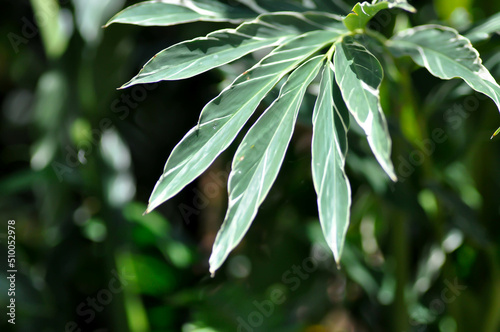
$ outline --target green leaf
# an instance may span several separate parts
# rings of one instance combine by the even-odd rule
[[[38,26],[45,51],[48,57],[52,59],[56,59],[62,55],[66,49],[71,35],[65,28],[65,26],[61,23],[64,22],[58,1],[54,0],[31,0],[34,16],[37,21]]]
[[[402,31],[389,40],[389,48],[395,56],[400,56],[409,55],[419,65],[428,69],[431,74],[442,79],[450,79],[460,77],[474,90],[484,93],[492,99],[500,111],[500,87],[487,69],[483,66],[477,50],[473,48],[469,40],[459,34],[456,30],[446,27],[435,25],[426,25]]]
[[[234,247],[240,242],[249,228],[261,204],[267,195],[276,178],[282,163],[293,132],[301,102],[308,86],[317,75],[325,57],[321,55],[313,58],[294,71],[282,87],[279,96],[257,121],[247,133],[236,152],[232,165],[232,170],[229,176],[228,186],[229,198],[228,207],[223,224],[217,235],[209,262],[212,275],[220,267]]]
[[[109,20],[104,27],[106,27],[114,23],[132,24],[144,26],[169,26],[179,24],[199,21],[232,22],[239,22],[243,19],[257,16],[258,14],[245,7],[227,5],[217,1],[209,0],[165,0],[161,1],[146,1],[128,7],[118,13]]]
[[[494,33],[500,33],[500,12],[487,19],[482,23],[469,30],[465,35],[466,39],[467,38],[473,43],[488,39]]]
[[[348,119],[349,115],[344,103],[340,97],[340,91],[333,78],[333,64],[329,61],[325,66],[320,86],[320,90],[313,113],[312,162],[312,173],[314,185],[317,195],[320,222],[325,238],[333,253],[336,261],[339,263],[349,222],[351,199],[351,191],[349,182],[344,171],[345,161],[347,150],[347,136],[348,124],[342,119]],[[336,92],[337,99],[334,101],[334,88]]]
[[[387,128],[387,124],[380,104],[379,87],[383,77],[383,70],[378,60],[362,45],[355,41],[353,37],[348,36],[335,44],[334,64],[336,81],[339,86],[346,104],[349,110],[360,126],[366,133],[368,142],[378,162],[393,181],[397,181],[397,179],[392,162],[390,158],[392,142]]]
[[[140,83],[149,83],[164,80],[176,80],[191,77],[235,60],[247,54],[260,49],[272,46],[280,45],[299,34],[316,30],[320,28],[339,32],[345,29],[336,16],[310,14],[284,13],[278,14],[264,15],[251,22],[245,23],[235,29],[226,29],[210,33],[205,37],[197,38],[174,45],[160,52],[145,64],[138,75],[122,86],[124,88]]]
[[[241,75],[217,97],[207,104],[202,111],[198,125],[190,130],[174,149],[166,163],[163,174],[155,186],[149,202],[148,211],[150,211],[179,192],[184,187],[205,171],[218,155],[228,147],[264,97],[283,77],[306,59],[340,35],[330,31],[314,31],[297,37],[277,48],[248,71]]]
[[[406,0],[378,1],[376,0],[370,4],[369,2],[357,3],[352,10],[353,11],[344,18],[344,23],[347,28],[351,31],[359,29],[364,29],[367,23],[380,11],[384,9],[399,8],[413,13],[416,12],[415,8],[406,2]]]

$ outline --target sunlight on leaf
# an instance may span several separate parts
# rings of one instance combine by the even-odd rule
[[[225,219],[217,235],[209,262],[212,276],[222,264],[233,249],[245,235],[257,213],[258,208],[265,198],[275,180],[283,162],[294,128],[301,102],[308,86],[317,75],[325,57],[321,55],[313,58],[294,71],[283,86],[278,97],[257,121],[247,133],[237,150],[234,157],[228,183],[229,201]]]

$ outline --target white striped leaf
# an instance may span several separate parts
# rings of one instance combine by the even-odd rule
[[[191,129],[173,150],[166,163],[163,174],[155,186],[149,201],[148,212],[173,196],[207,169],[217,156],[228,147],[264,97],[283,77],[306,59],[339,36],[331,31],[314,31],[297,37],[273,51],[252,68],[238,77],[232,84],[221,92],[219,96],[208,103],[202,111],[198,125]]]
[[[118,13],[114,16],[106,23],[105,28],[111,24],[116,23],[132,24],[144,26],[168,26],[185,23],[200,21],[209,21],[222,22],[226,21],[233,22],[240,22],[242,19],[256,17],[258,14],[246,7],[240,6],[230,6],[214,0],[164,0],[160,1],[145,1],[128,7]]]
[[[312,172],[314,185],[317,195],[319,217],[324,236],[334,255],[336,262],[340,261],[345,238],[349,223],[351,200],[351,192],[350,185],[344,170],[347,147],[347,136],[348,124],[343,120],[349,118],[349,114],[340,95],[339,89],[333,78],[333,64],[329,61],[324,68],[319,92],[313,112],[312,165]]]
[[[484,67],[477,51],[472,45],[469,40],[459,34],[456,30],[446,27],[435,25],[427,25],[405,30],[399,33],[389,40],[389,46],[392,53],[396,56],[410,55],[417,64],[426,68],[433,75],[442,79],[462,78],[471,88],[488,96],[492,99],[500,111],[500,87],[487,69]]]
[[[263,15],[253,21],[243,24],[235,29],[225,29],[213,32],[204,37],[182,42],[172,46],[160,52],[147,62],[138,74],[121,88],[125,88],[138,83],[149,83],[164,80],[175,80],[188,78],[235,60],[262,48],[279,45],[302,33],[322,29],[341,32],[345,29],[337,16],[329,15],[323,15],[311,13],[302,14],[294,13],[280,13],[282,14]]]
[[[282,163],[293,132],[300,106],[308,85],[317,75],[325,57],[321,55],[308,61],[293,72],[281,89],[278,97],[249,130],[238,148],[232,163],[232,170],[229,176],[228,186],[229,200],[226,215],[222,226],[217,235],[209,262],[212,275],[220,267],[234,247],[239,243],[246,233],[257,213],[259,207],[267,195],[276,178]]]
[[[396,181],[397,179],[391,159],[390,160],[392,142],[388,130],[386,121],[380,104],[379,87],[383,77],[383,70],[378,60],[362,45],[355,41],[354,37],[348,36],[335,44],[334,64],[335,72],[335,77],[342,93],[343,98],[350,112],[364,131],[371,149],[379,163],[392,180]]]
[[[344,19],[344,23],[347,28],[351,31],[360,29],[364,29],[367,23],[380,11],[384,9],[399,8],[411,12],[416,12],[415,8],[406,2],[406,0],[391,0],[387,1],[383,0],[380,1],[376,0],[371,3],[368,2],[358,3],[354,6],[351,13],[347,15]]]

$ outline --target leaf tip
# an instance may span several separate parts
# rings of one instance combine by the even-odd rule
[[[122,90],[127,88],[131,85],[130,82],[128,82],[126,83],[121,86],[116,89],[118,90]]]
[[[398,182],[398,178],[396,174],[393,173],[389,175],[391,180],[394,182]]]
[[[490,141],[492,139],[500,133],[500,128],[498,128],[493,134],[490,138]]]

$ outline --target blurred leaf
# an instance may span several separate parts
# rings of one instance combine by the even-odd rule
[[[178,268],[186,268],[193,263],[193,254],[185,244],[171,240],[165,246],[163,251],[165,251],[172,264]]]
[[[496,33],[500,33],[500,13],[497,13],[488,18],[483,22],[468,31],[465,35],[466,39],[467,38],[473,43],[488,39],[492,34]]]
[[[359,256],[361,255],[353,246],[346,242],[342,259],[342,266],[345,267],[346,272],[352,280],[353,280],[361,286],[370,297],[376,298],[377,294],[379,291],[380,287],[372,274],[363,263]]]
[[[103,32],[102,26],[113,12],[114,13],[123,7],[125,0],[72,0],[75,10],[76,25],[83,39],[90,45],[95,45],[99,42]]]
[[[246,7],[238,6],[238,7],[225,4],[218,1],[208,0],[192,0],[188,1],[178,0],[164,0],[160,2],[156,1],[147,1],[136,4],[126,8],[114,16],[106,23],[105,27],[115,23],[119,23],[132,24],[146,26],[167,26],[198,21],[229,22],[238,22],[243,19],[257,16],[257,14]]]
[[[70,37],[68,32],[62,24],[63,20],[58,1],[54,0],[31,0],[31,5],[32,3],[35,18],[37,18],[38,28],[40,31],[46,54],[50,58],[57,58],[63,54],[66,49]]]
[[[434,6],[438,14],[440,19],[447,21],[451,23],[453,22],[453,16],[458,14],[456,13],[462,11],[465,12],[470,12],[472,0],[457,0],[453,1],[443,0],[434,0]]]
[[[222,226],[217,235],[209,262],[211,275],[220,267],[234,247],[239,243],[246,233],[257,213],[259,207],[267,195],[280,169],[293,132],[301,102],[308,86],[317,75],[321,65],[324,60],[324,56],[320,55],[308,61],[293,72],[281,89],[279,96],[250,129],[244,138],[235,154],[232,164],[232,170],[229,176],[228,185],[229,199],[227,212]]]
[[[349,120],[349,115],[343,101],[338,98],[334,101],[333,94],[334,85],[337,91],[339,87],[334,83],[333,74],[333,65],[329,60],[324,67],[322,79],[320,85],[320,91],[314,109],[313,117],[312,162],[311,166],[314,184],[316,190],[320,221],[325,238],[332,251],[337,262],[339,263],[349,222],[351,201],[351,192],[349,182],[344,172],[345,158],[347,151],[347,135],[348,125],[344,119]]]
[[[122,271],[122,284],[127,287],[123,287],[124,297],[124,304],[128,326],[131,332],[138,332],[150,330],[148,322],[146,309],[141,297],[141,290],[149,288],[143,286],[144,282],[155,282],[157,278],[161,278],[159,284],[164,291],[164,281],[169,282],[169,278],[163,279],[160,271],[168,269],[165,267],[157,267],[157,269],[152,269],[150,266],[156,264],[156,260],[145,256],[133,255],[128,252],[118,252],[115,257],[118,271]],[[145,277],[142,273],[150,273]],[[169,277],[169,273],[165,273],[165,276]],[[154,286],[150,284],[149,287]]]
[[[163,238],[169,235],[170,231],[170,226],[168,222],[160,213],[156,212],[152,212],[148,214],[144,215],[144,211],[146,210],[146,205],[138,202],[130,202],[123,210],[124,216],[128,221],[133,222],[139,224],[148,229],[158,238]]]
[[[39,182],[39,180],[43,178],[43,173],[24,169],[25,170],[20,170],[15,173],[12,173],[7,176],[3,176],[0,180],[0,196],[4,196],[4,197],[16,194],[22,192],[27,191],[31,189],[33,184]]]
[[[334,57],[335,77],[343,96],[345,102],[350,112],[365,132],[370,146],[376,158],[384,170],[394,182],[397,180],[390,156],[391,152],[391,140],[384,115],[380,105],[379,88],[383,75],[382,67],[378,61],[365,47],[354,40],[354,38],[347,36],[341,41],[335,44],[336,50]]]
[[[229,146],[261,101],[281,78],[314,53],[325,46],[336,35],[330,31],[315,31],[300,36],[277,48],[248,71],[241,75],[217,97],[207,104],[202,111],[198,125],[190,130],[172,152],[165,166],[163,174],[155,186],[151,195],[148,208],[148,212],[173,196],[207,169],[216,157]]]
[[[107,229],[104,221],[100,219],[96,218],[92,218],[87,220],[83,226],[83,234],[90,240],[94,242],[102,242],[106,239],[107,235]]]
[[[150,256],[134,254],[130,256],[132,266],[136,276],[135,281],[139,291],[142,294],[155,295],[159,293],[166,293],[175,289],[178,284],[178,281],[174,270],[163,262]]]
[[[476,245],[484,248],[489,246],[491,242],[490,236],[483,226],[478,221],[477,213],[464,203],[456,193],[437,184],[433,184],[428,187],[433,191],[441,203],[450,211],[453,218],[453,222],[459,230],[460,229],[466,236],[466,237],[474,241]]]

